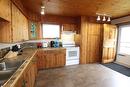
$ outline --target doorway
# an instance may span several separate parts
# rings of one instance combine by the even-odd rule
[[[119,28],[118,42],[117,53],[116,63],[118,63],[125,66],[130,68],[130,25],[120,25]]]

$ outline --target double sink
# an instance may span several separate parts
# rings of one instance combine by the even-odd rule
[[[21,60],[13,59],[15,60],[10,59],[7,59],[3,60],[0,64],[0,84],[2,84],[12,76],[15,71],[19,68],[24,61],[25,60]]]

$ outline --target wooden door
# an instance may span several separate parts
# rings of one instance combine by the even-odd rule
[[[115,60],[116,50],[117,35],[117,27],[115,25],[105,24],[102,26],[104,27],[103,32],[103,50],[102,59],[102,63],[106,63],[113,62]]]

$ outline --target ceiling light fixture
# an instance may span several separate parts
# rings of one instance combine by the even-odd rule
[[[106,22],[104,21],[109,22],[111,21],[111,16],[106,14],[104,14],[96,13],[97,17],[98,18],[95,20],[100,21]]]
[[[41,15],[44,15],[45,13],[45,9],[44,2],[42,2],[41,9]]]
[[[41,11],[41,15],[44,15],[45,13],[44,8],[42,8]]]

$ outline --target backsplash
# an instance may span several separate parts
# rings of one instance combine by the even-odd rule
[[[21,48],[37,48],[37,43],[22,43],[24,44],[20,44]]]
[[[17,45],[15,44],[20,45],[21,48],[37,48],[37,43],[42,42],[49,42],[53,40],[56,40],[54,39],[47,39],[45,40],[32,40],[24,42],[19,43],[15,43],[9,44],[0,43],[0,59],[4,57],[12,48],[12,46]]]

